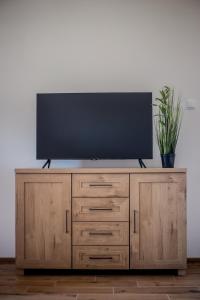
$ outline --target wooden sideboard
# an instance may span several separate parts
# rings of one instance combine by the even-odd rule
[[[80,269],[177,269],[179,275],[184,274],[186,267],[186,169],[136,168],[76,168],[72,169],[16,169],[16,265],[19,270],[35,268]]]

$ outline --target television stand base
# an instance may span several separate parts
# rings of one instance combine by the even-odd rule
[[[43,166],[41,167],[44,168],[47,166],[48,168],[50,168],[51,160],[51,159],[47,159],[47,160]]]
[[[143,161],[142,159],[138,159],[139,163],[141,168],[146,168],[146,166]]]

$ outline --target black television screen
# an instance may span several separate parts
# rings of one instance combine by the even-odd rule
[[[152,159],[152,93],[148,92],[129,92],[127,93],[71,93],[37,94],[37,159],[140,159]]]

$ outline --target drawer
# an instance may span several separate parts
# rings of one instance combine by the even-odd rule
[[[129,197],[129,175],[127,174],[73,174],[72,177],[72,196],[75,197]]]
[[[129,269],[129,247],[125,246],[89,246],[73,246],[73,268],[76,269]]]
[[[73,198],[72,201],[72,220],[75,221],[129,221],[129,198]]]
[[[73,222],[72,226],[73,230],[73,245],[128,245],[129,243],[129,223],[127,222]]]

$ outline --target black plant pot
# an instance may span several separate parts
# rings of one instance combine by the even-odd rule
[[[165,168],[174,168],[175,154],[176,153],[170,153],[168,154],[161,154],[162,167]]]

